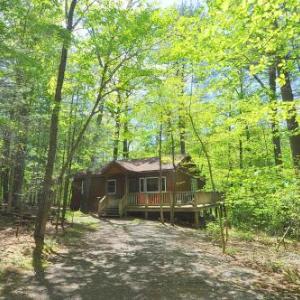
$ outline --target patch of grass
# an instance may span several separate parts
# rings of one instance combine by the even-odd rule
[[[85,233],[96,231],[98,228],[98,222],[95,222],[95,219],[93,222],[89,221],[88,221],[81,223],[75,223],[71,226],[67,228],[64,232],[60,234],[56,237],[56,241],[60,244],[71,245],[77,244],[81,244],[83,242],[82,238]]]
[[[265,269],[270,272],[279,273],[283,272],[284,266],[283,262],[279,261],[267,260],[264,264]]]
[[[234,230],[231,230],[230,234],[232,237],[242,241],[249,242],[251,242],[255,240],[255,236],[252,232],[248,231],[240,230],[236,229],[232,229]]]
[[[271,246],[274,245],[275,241],[274,242],[274,237],[269,236],[265,233],[262,233],[258,235],[258,242],[262,244],[267,246]]]
[[[237,248],[231,247],[226,247],[226,254],[232,256],[234,256],[239,252]]]
[[[131,224],[135,225],[139,225],[141,223],[141,219],[135,218],[131,221]]]
[[[210,239],[214,242],[220,242],[220,227],[218,223],[216,222],[212,222],[208,223],[206,228],[206,232],[208,235],[209,239]]]
[[[100,223],[93,217],[87,214],[85,214],[79,211],[75,211],[75,212],[68,211],[66,215],[66,218],[68,222],[71,222],[73,218],[73,223],[80,224],[96,224]],[[73,215],[74,213],[74,217]]]
[[[12,267],[19,270],[26,271],[31,271],[32,269],[32,263],[31,248],[25,247],[27,248],[22,249],[22,251],[17,251],[14,253],[9,255],[1,261],[0,268],[0,280],[4,275],[7,270],[7,269]]]
[[[300,275],[299,271],[295,268],[291,267],[286,267],[283,269],[283,273],[285,280],[291,283],[295,284],[300,285]]]

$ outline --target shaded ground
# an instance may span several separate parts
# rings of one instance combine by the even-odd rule
[[[34,276],[28,273],[24,274],[15,272],[14,277],[4,282],[0,299],[169,299],[295,299],[300,299],[300,294],[285,289],[272,276],[254,269],[242,266],[229,256],[223,256],[217,247],[208,247],[203,233],[190,229],[178,227],[165,226],[153,221],[108,219],[99,221],[95,219],[94,230],[85,233],[85,238],[68,240],[68,248],[61,254],[51,259],[52,264],[46,268],[44,275]]]

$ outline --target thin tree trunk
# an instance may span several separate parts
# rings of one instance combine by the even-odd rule
[[[239,142],[239,161],[240,169],[243,169],[243,143],[240,137]]]
[[[115,114],[115,128],[113,146],[113,159],[116,160],[118,159],[118,153],[119,143],[120,133],[121,123],[120,119],[121,109],[121,103],[122,101],[120,93],[118,91],[117,102],[117,110]]]
[[[200,143],[203,151],[206,158],[206,159],[208,166],[210,178],[211,183],[212,187],[212,189],[215,193],[215,190],[216,192],[215,185],[213,177],[211,161],[207,150],[205,145],[197,131],[195,127],[193,119],[190,113],[189,114],[189,115],[193,131],[196,137]]]
[[[191,113],[191,98],[190,99],[189,109],[188,113],[192,127],[194,133],[196,137],[200,143],[205,156],[207,161],[209,172],[212,188],[214,195],[216,191],[215,184],[213,178],[212,168],[209,154],[201,137],[196,129]],[[219,220],[220,234],[222,246],[222,250],[224,254],[226,250],[226,243],[225,239],[223,222],[221,216],[220,218],[220,214],[221,210],[219,205],[218,210]],[[193,90],[192,81],[191,82],[191,97],[192,97]],[[192,79],[193,81],[193,76],[192,75]]]
[[[103,114],[104,104],[102,96],[101,91],[100,91],[97,97],[97,99],[91,112],[80,131],[75,140],[70,150],[70,152],[68,158],[67,158],[65,163],[61,169],[58,179],[63,177],[65,173],[65,172],[69,165],[71,160],[72,160],[75,153],[84,135],[84,134],[88,127],[93,117],[99,112],[101,117],[100,117],[98,121],[98,127],[100,123],[101,125]],[[100,104],[100,108],[97,112],[97,107],[99,106],[99,102]],[[101,99],[103,103],[100,103]]]
[[[270,98],[270,102],[273,106],[272,111],[273,109],[271,126],[272,132],[272,139],[274,155],[275,165],[281,165],[282,163],[281,143],[280,141],[278,125],[277,118],[276,87],[276,68],[275,64],[274,64],[269,67],[269,78]]]
[[[164,214],[163,210],[162,193],[162,124],[160,124],[159,139],[159,191],[160,209],[160,220],[164,225]]]
[[[186,154],[185,137],[185,123],[183,117],[184,116],[180,116],[179,118],[179,122],[180,138],[180,151],[181,155],[185,155]]]
[[[294,166],[298,173],[300,170],[300,135],[298,131],[299,129],[299,125],[296,119],[297,112],[294,101],[294,97],[291,85],[290,77],[288,72],[278,67],[278,73],[284,75],[285,79],[285,84],[281,86],[281,95],[284,102],[290,103],[290,107],[288,112],[289,114],[286,120],[290,136],[289,135],[290,145]]]
[[[75,95],[73,93],[72,97],[69,116],[69,128],[68,135],[67,156],[67,161],[69,162],[68,166],[66,170],[66,174],[65,178],[64,177],[64,173],[61,178],[63,178],[64,178],[64,185],[63,201],[62,208],[61,225],[64,230],[64,227],[65,219],[67,208],[67,206],[69,194],[69,187],[72,164],[73,157],[72,156],[69,160],[68,157],[70,156],[70,152],[74,144],[75,133],[76,127],[75,123],[77,114],[77,109],[75,109],[74,115],[74,119],[73,128],[72,129],[73,115],[73,109],[74,99]]]
[[[16,147],[14,171],[13,192],[13,201],[12,205],[15,207],[19,207],[23,192],[23,188],[25,168],[26,155],[28,138],[28,134],[29,120],[28,121],[29,113],[29,109],[25,103],[23,108],[22,107],[18,117],[20,118],[20,126],[22,126],[21,132],[17,138],[18,140]]]
[[[9,129],[8,129],[4,131],[3,144],[3,152],[2,150],[3,158],[7,160],[2,162],[4,167],[1,175],[2,179],[1,181],[2,187],[3,202],[8,204],[9,186],[10,167],[10,163],[9,158],[10,158],[11,138],[11,133]]]
[[[179,108],[179,126],[180,144],[180,154],[182,155],[186,155],[186,147],[185,138],[186,134],[185,113],[185,108],[184,101],[181,100]],[[182,65],[181,78],[182,82],[185,82],[185,75],[184,77],[185,71],[185,66],[184,64]],[[181,96],[185,95],[184,94],[184,88],[182,88],[181,92]]]
[[[12,207],[13,197],[13,188],[14,174],[14,170],[13,165],[11,169],[10,168],[9,178],[9,182],[8,199],[8,210],[10,211]]]
[[[51,197],[52,179],[56,154],[57,148],[57,143],[59,119],[62,97],[62,92],[67,62],[69,40],[65,39],[62,48],[58,72],[55,95],[54,98],[54,107],[52,113],[50,129],[49,144],[46,167],[43,184],[43,189],[42,196],[39,202],[39,206],[34,235],[36,247],[34,255],[36,260],[40,260],[44,244],[44,240],[47,218],[48,220],[48,215],[51,205]],[[73,18],[77,0],[72,0],[67,17],[67,30],[70,35],[73,29]],[[40,266],[40,262],[35,261],[37,267]]]
[[[129,131],[128,126],[128,107],[127,102],[125,106],[126,119],[123,126],[124,128],[124,132],[123,130],[124,135],[123,146],[123,157],[124,159],[128,159],[129,157],[129,148],[128,135]]]
[[[173,133],[171,130],[171,147],[172,155],[173,173],[173,192],[171,205],[170,216],[170,221],[171,225],[174,225],[174,213],[176,198],[176,180],[177,182],[176,174],[177,168],[176,170],[175,155],[175,146]],[[171,127],[170,125],[170,128],[172,131]]]

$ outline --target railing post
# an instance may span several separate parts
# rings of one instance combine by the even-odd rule
[[[199,227],[199,213],[197,204],[197,200],[196,202],[195,200],[193,205],[195,210],[194,213],[194,218],[195,226],[198,227]]]
[[[145,219],[148,219],[148,195],[146,192],[145,197]]]
[[[124,216],[127,217],[127,213],[128,199],[128,192],[125,196],[124,203]]]

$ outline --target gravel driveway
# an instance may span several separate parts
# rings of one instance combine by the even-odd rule
[[[71,247],[68,253],[56,257],[52,264],[47,268],[43,277],[37,280],[32,277],[20,278],[20,284],[12,291],[6,290],[5,299],[105,299],[109,300],[118,299],[243,299],[298,299],[296,295],[292,295],[287,292],[279,294],[267,286],[271,279],[266,275],[252,269],[233,264],[230,257],[221,255],[219,250],[209,252],[200,245],[206,243],[201,232],[195,230],[167,225],[162,225],[157,222],[141,220],[104,219],[99,221],[99,229],[92,232],[87,233],[82,242]],[[259,288],[262,282],[266,285],[265,289]]]

